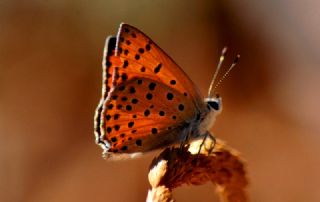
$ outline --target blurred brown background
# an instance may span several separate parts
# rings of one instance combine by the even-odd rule
[[[241,53],[241,61],[219,89],[224,101],[224,110],[212,130],[216,135],[241,152],[248,163],[248,171],[251,184],[248,190],[252,201],[281,202],[320,201],[320,160],[319,156],[320,108],[319,102],[320,94],[320,4],[315,1],[222,1],[128,1],[105,0],[93,1],[14,1],[5,0],[0,2],[0,201],[10,202],[29,201],[36,202],[79,201],[144,201],[149,187],[147,180],[148,167],[155,152],[142,158],[123,162],[109,162],[101,159],[101,149],[94,144],[93,127],[93,114],[101,94],[101,61],[105,38],[111,34],[115,34],[121,21],[138,27],[146,33],[174,58],[200,88],[205,96],[223,45],[228,45],[230,49],[225,66],[230,64],[237,52]],[[175,190],[176,201],[217,201],[212,184],[197,187],[183,187]]]

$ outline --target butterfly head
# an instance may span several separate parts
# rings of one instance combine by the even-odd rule
[[[207,106],[209,110],[214,112],[216,113],[220,113],[222,110],[222,100],[220,96],[218,95],[220,94],[216,94],[215,97],[209,97],[204,99],[206,100],[204,100],[207,105]]]
[[[221,97],[217,94],[216,95],[212,97],[208,97],[204,99],[204,101],[207,106],[207,107],[209,110],[205,117],[201,122],[199,126],[199,132],[200,134],[204,134],[209,130],[211,129],[214,123],[217,116],[222,110],[222,101]]]

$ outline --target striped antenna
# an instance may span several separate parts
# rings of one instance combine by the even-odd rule
[[[222,50],[219,60],[219,63],[218,64],[215,72],[213,78],[209,87],[208,93],[208,97],[210,98],[212,94],[211,93],[212,89],[214,84],[219,71],[225,58],[227,51],[227,47],[224,47]],[[220,79],[219,83],[221,81]],[[216,88],[215,86],[214,90]]]
[[[238,53],[235,59],[229,68],[226,72],[218,82],[213,89],[215,92],[215,90],[227,76],[229,73],[234,67],[238,62],[240,58],[240,56]]]

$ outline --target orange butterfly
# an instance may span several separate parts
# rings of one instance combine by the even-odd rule
[[[143,33],[137,29],[127,24],[121,24],[117,36],[111,36],[107,38],[103,58],[103,74],[102,97],[96,110],[95,117],[95,129],[96,143],[102,147],[107,158],[113,158],[132,157],[141,153],[161,148],[177,143],[185,143],[189,140],[202,137],[209,137],[213,138],[208,131],[213,125],[216,115],[220,113],[222,109],[221,99],[218,95],[210,96],[211,86],[209,92],[209,97],[203,100],[202,96],[196,86],[179,66],[159,47],[148,37]],[[224,58],[225,49],[220,59],[219,68]]]

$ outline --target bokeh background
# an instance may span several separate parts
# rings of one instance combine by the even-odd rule
[[[116,32],[120,23],[125,22],[135,26],[144,31],[168,53],[184,69],[205,95],[223,46],[228,45],[230,50],[225,64],[225,68],[231,63],[237,53],[241,53],[241,61],[219,88],[224,102],[224,110],[212,130],[214,134],[241,152],[246,161],[250,184],[248,190],[251,201],[280,202],[320,201],[320,144],[320,80],[320,4],[315,1],[284,0],[280,1],[159,1],[100,0],[96,1],[32,0],[1,0],[0,5],[0,201],[13,202],[102,201],[144,201],[149,187],[147,180],[148,166],[156,153],[149,154],[142,158],[123,162],[109,162],[101,159],[101,149],[94,144],[93,125],[93,114],[101,94],[101,62],[104,43],[107,36]],[[217,201],[212,183],[203,186],[183,187],[174,191],[176,201]]]

